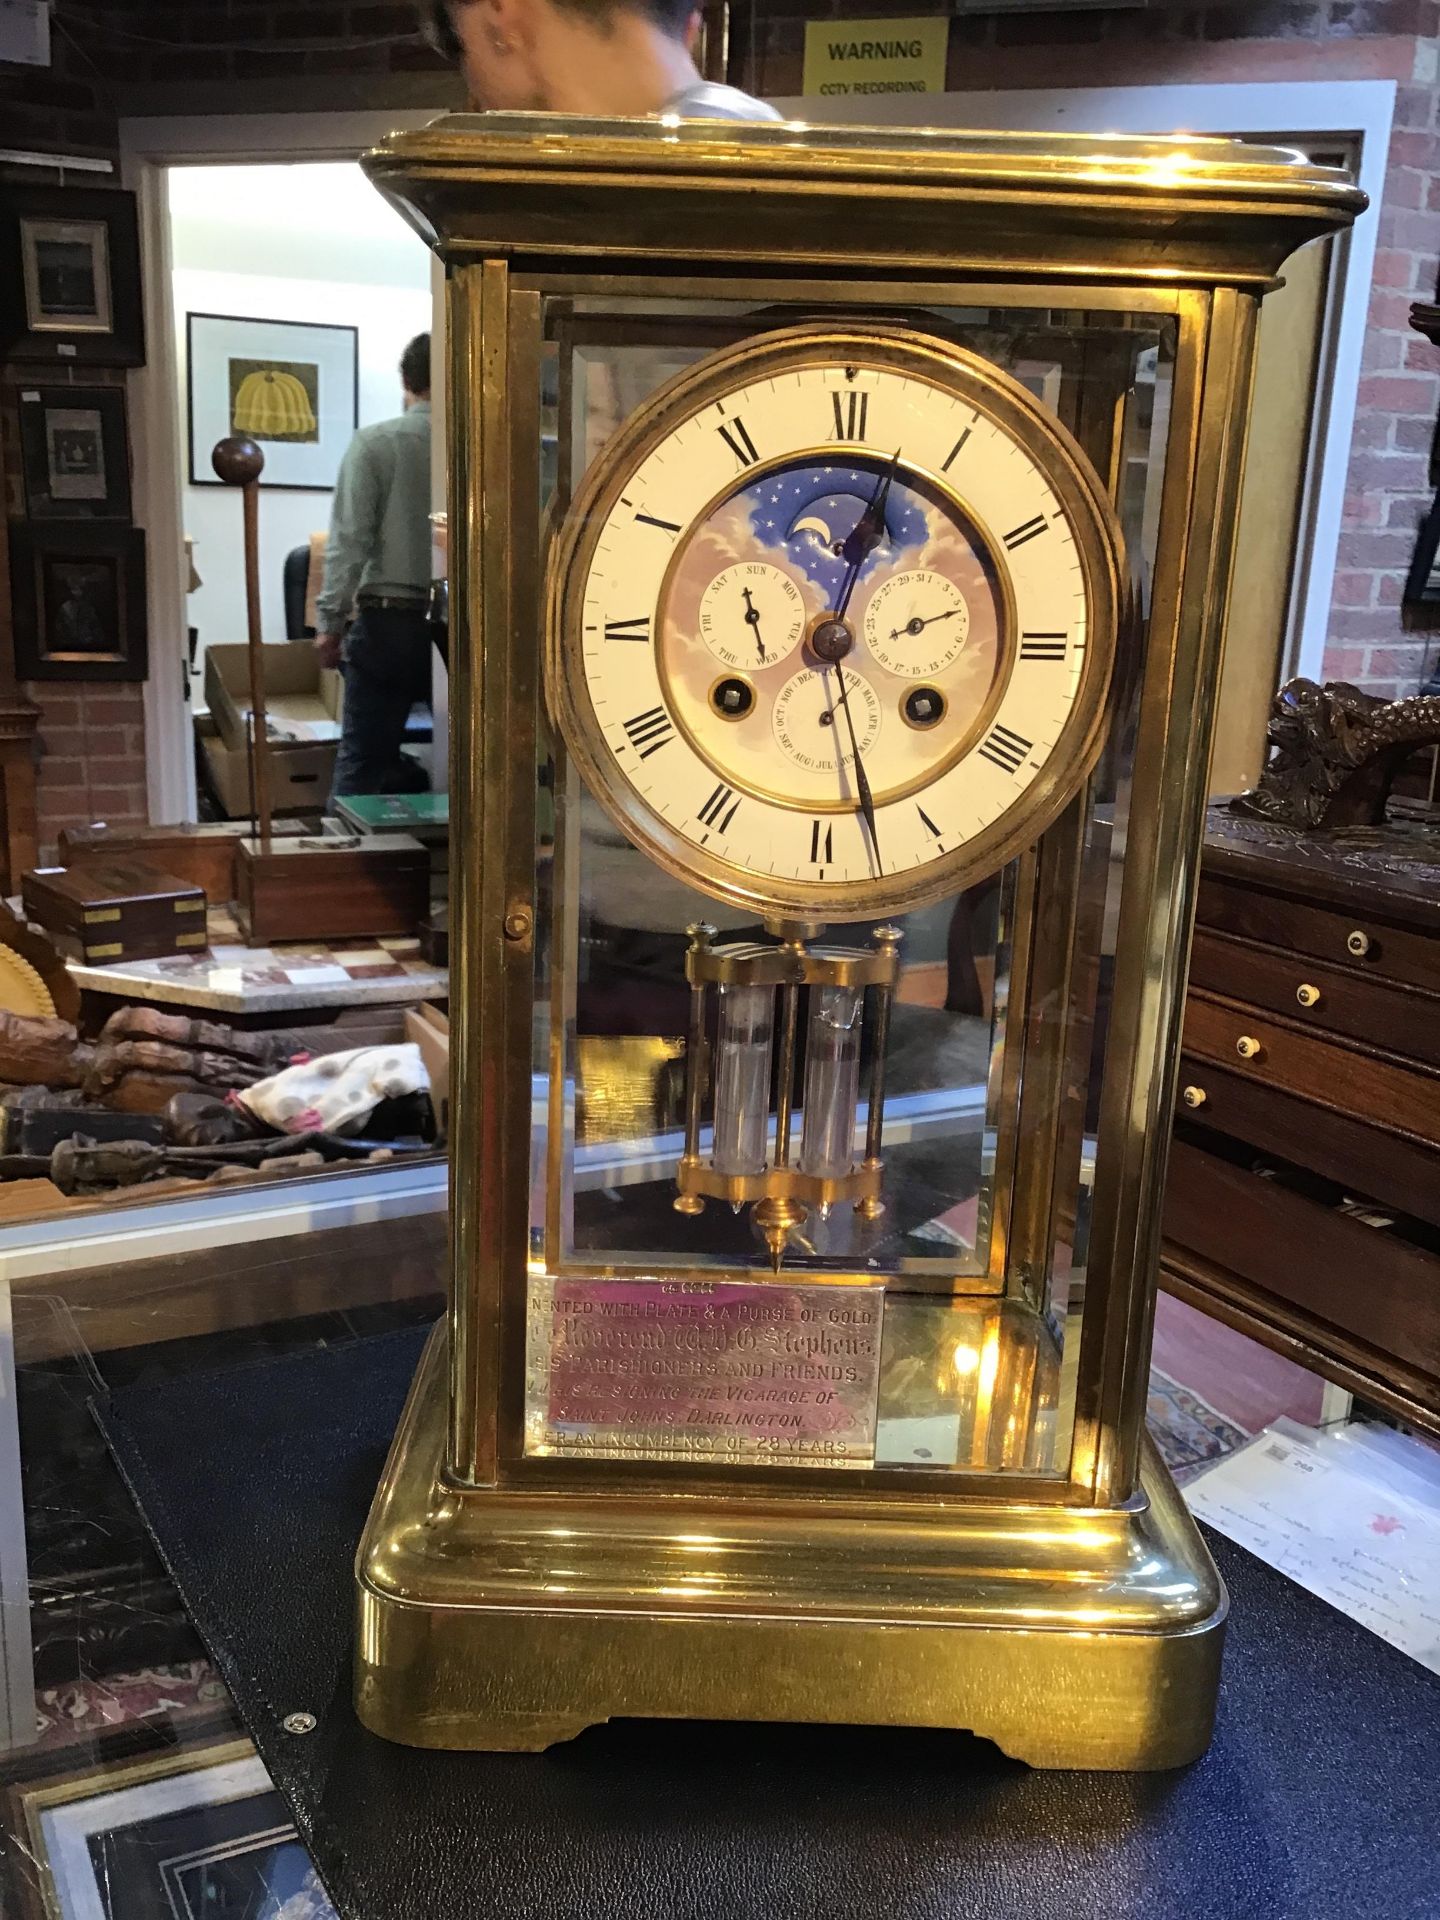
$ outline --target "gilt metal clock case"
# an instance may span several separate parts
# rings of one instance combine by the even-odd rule
[[[356,1707],[372,1731],[421,1747],[540,1749],[618,1714],[970,1728],[1036,1765],[1163,1768],[1195,1758],[1210,1737],[1227,1600],[1206,1548],[1144,1431],[1149,1340],[1209,746],[1260,302],[1295,247],[1345,228],[1364,202],[1341,174],[1239,144],[479,115],[392,138],[366,170],[446,263],[451,597],[451,1306],[418,1374],[357,1559]]]

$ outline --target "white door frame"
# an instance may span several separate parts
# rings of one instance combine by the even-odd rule
[[[974,91],[922,96],[873,96],[858,100],[791,98],[774,102],[787,115],[817,123],[847,121],[881,125],[925,124],[991,130],[1142,134],[1175,131],[1344,141],[1358,149],[1358,184],[1370,195],[1371,207],[1337,246],[1326,335],[1317,372],[1317,403],[1296,547],[1294,590],[1281,674],[1322,678],[1384,184],[1396,96],[1395,81],[1142,85],[1057,91]]]
[[[422,126],[446,110],[438,100],[433,111],[394,111],[121,120],[120,129],[122,180],[138,194],[148,357],[132,388],[138,523],[147,529],[149,676],[144,687],[148,809],[151,822],[169,824],[196,819],[194,754],[186,685],[187,589],[183,531],[184,432],[178,404],[178,361],[173,312],[172,269],[165,169],[177,165],[350,161],[398,128]]]

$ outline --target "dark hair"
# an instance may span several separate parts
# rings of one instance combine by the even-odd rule
[[[429,393],[431,389],[431,336],[428,332],[415,337],[405,348],[400,361],[400,373],[407,392],[418,397]]]
[[[696,0],[554,0],[567,11],[587,14],[602,28],[615,11],[625,9],[646,13],[675,38],[683,34],[695,9]],[[452,64],[459,63],[463,53],[463,47],[452,16],[453,8],[466,0],[426,0],[422,7],[422,30],[430,45]]]

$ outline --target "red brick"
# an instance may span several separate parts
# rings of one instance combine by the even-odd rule
[[[39,763],[38,776],[43,785],[51,786],[82,785],[87,777],[87,767],[84,759],[54,758],[43,752]]]
[[[1392,172],[1398,168],[1414,168],[1424,172],[1433,171],[1440,156],[1440,137],[1433,132],[1409,130],[1400,130],[1392,134],[1388,157],[1388,165]]]
[[[1376,289],[1370,301],[1366,323],[1370,330],[1394,331],[1403,335],[1410,333],[1410,313],[1413,302],[1411,291],[1407,289],[1386,289]]]
[[[1435,129],[1437,96],[1436,90],[1425,86],[1403,85],[1397,88],[1395,108],[1395,129],[1402,131],[1429,131]]]
[[[1377,583],[1377,600],[1379,604],[1398,608],[1402,601],[1405,582],[1403,576],[1398,572],[1373,575]]]
[[[1376,581],[1382,577],[1371,571],[1355,570],[1337,572],[1334,578],[1332,601],[1337,608],[1367,608],[1374,604],[1376,593]]]
[[[1408,373],[1374,375],[1362,378],[1359,384],[1358,403],[1360,407],[1390,412],[1400,416],[1429,415],[1433,420],[1435,407],[1435,381],[1422,376]]]
[[[40,734],[41,751],[47,756],[71,757],[84,754],[88,746],[88,736],[83,728],[78,726],[51,726],[42,715]]]
[[[1393,428],[1396,424],[1390,415],[1378,413],[1357,413],[1351,439],[1352,453],[1364,450],[1379,450],[1390,446]]]
[[[1383,197],[1385,207],[1417,211],[1424,208],[1429,173],[1413,168],[1396,168],[1392,166],[1387,173]]]
[[[1335,634],[1346,642],[1390,640],[1397,636],[1399,629],[1398,615],[1392,608],[1376,608],[1368,610],[1336,612],[1333,619]]]
[[[1428,481],[1426,460],[1418,454],[1404,452],[1361,453],[1351,459],[1347,477],[1347,487],[1352,492],[1414,492],[1424,487]]]
[[[109,788],[92,786],[89,790],[89,805],[94,818],[116,819],[144,812],[144,794],[139,789],[129,786]]]
[[[1385,524],[1384,499],[1381,494],[1373,492],[1357,492],[1346,496],[1342,512],[1342,524],[1346,527],[1381,527]]]
[[[1435,424],[1422,418],[1407,418],[1393,421],[1395,447],[1406,451],[1429,454],[1436,437]]]
[[[1365,336],[1362,355],[1362,367],[1365,372],[1401,370],[1405,367],[1408,338],[1397,331],[1379,328],[1372,325]]]
[[[1412,692],[1417,685],[1423,672],[1427,650],[1423,642],[1412,645],[1372,649],[1366,671],[1373,676],[1392,676],[1401,689]]]
[[[1327,645],[1323,658],[1323,673],[1325,678],[1353,681],[1366,671],[1367,648]]]
[[[1406,570],[1414,544],[1412,539],[1395,530],[1343,532],[1338,545],[1338,558],[1340,566],[1347,569]]]
[[[1440,373],[1440,350],[1427,338],[1413,333],[1405,340],[1404,363],[1405,369],[1425,372]]]
[[[86,701],[84,713],[85,724],[92,728],[124,725],[133,721],[138,702],[108,691],[103,695],[90,694]]]
[[[1385,526],[1412,530],[1418,534],[1420,524],[1431,506],[1433,495],[1427,493],[1423,495],[1408,494],[1395,497],[1388,502],[1385,517]]]
[[[1375,258],[1374,283],[1377,288],[1396,288],[1409,292],[1414,284],[1414,256],[1408,251],[1383,247],[1378,249]]]

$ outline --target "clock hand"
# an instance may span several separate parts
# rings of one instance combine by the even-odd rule
[[[917,635],[931,624],[956,617],[960,609],[955,608],[924,619],[913,617],[902,627],[892,631],[889,637],[892,641],[899,638],[902,634],[913,636]]]
[[[768,658],[760,632],[760,614],[753,604],[751,590],[746,588],[741,590],[746,604],[745,621],[752,628],[762,664],[767,662]]]
[[[878,865],[879,852],[873,796],[858,744],[858,740],[848,699],[848,690],[845,682],[843,665],[836,668],[840,691],[839,705],[844,712],[852,748],[860,810],[867,826],[875,858]]]
[[[841,552],[847,563],[847,571],[834,611],[835,617],[843,618],[865,562],[885,533],[884,512],[900,455],[898,451],[881,474],[874,493],[857,524],[842,545]]]

